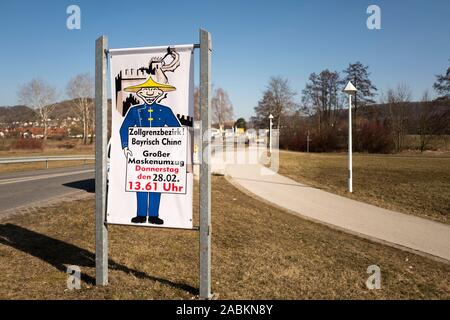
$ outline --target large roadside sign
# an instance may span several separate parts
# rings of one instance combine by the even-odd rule
[[[192,216],[193,170],[192,160],[193,130],[193,51],[194,45],[172,46],[124,49],[113,49],[109,51],[110,57],[112,108],[111,146],[107,212],[107,223],[129,225],[193,229]]]

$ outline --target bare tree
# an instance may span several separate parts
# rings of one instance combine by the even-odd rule
[[[438,106],[438,102],[435,101],[431,102],[429,96],[428,91],[426,91],[423,96],[422,100],[419,106],[419,109],[416,115],[416,119],[417,129],[419,136],[419,148],[421,152],[425,151],[428,147],[433,137],[439,135],[444,134],[450,126],[450,111],[439,110]]]
[[[220,87],[216,89],[211,101],[212,109],[213,113],[212,114],[212,118],[213,122],[219,124],[220,130],[223,130],[225,122],[233,120],[233,107],[228,95],[226,91]]]
[[[407,132],[408,120],[408,112],[407,107],[410,100],[411,94],[410,88],[404,84],[399,84],[396,88],[392,88],[388,89],[387,94],[384,98],[385,102],[388,104],[389,110],[389,118],[392,129],[393,136],[395,148],[397,152],[401,151],[404,145],[405,137]]]
[[[93,122],[93,103],[94,81],[93,77],[87,73],[83,73],[77,75],[70,80],[67,85],[66,89],[66,93],[69,98],[72,99],[75,114],[82,120],[83,130],[83,144],[87,144],[88,140],[88,136],[90,131],[94,127]]]
[[[287,79],[280,77],[272,77],[265,91],[264,91],[262,99],[258,102],[258,106],[254,108],[256,115],[251,120],[259,127],[268,127],[269,115],[272,114],[274,118],[274,122],[279,130],[283,116],[284,117],[294,112],[297,106],[294,99],[296,92],[292,90]]]
[[[31,108],[36,113],[44,127],[43,140],[43,145],[44,147],[48,136],[48,124],[51,115],[54,110],[57,94],[56,88],[51,86],[41,79],[33,79],[24,84],[19,88],[18,92],[19,102]]]
[[[337,121],[337,110],[341,108],[342,104],[342,97],[341,90],[343,83],[338,72],[333,72],[327,69],[318,74],[314,73],[311,74],[303,92],[302,102],[304,109],[309,110],[311,115],[315,115],[317,119],[318,132],[320,136],[322,129],[335,126]]]

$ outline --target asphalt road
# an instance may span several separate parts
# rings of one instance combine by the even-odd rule
[[[11,173],[0,175],[0,217],[5,214],[10,212],[17,208],[23,208],[55,198],[78,194],[84,192],[94,192],[95,188],[94,171],[93,165],[75,167],[50,169]]]

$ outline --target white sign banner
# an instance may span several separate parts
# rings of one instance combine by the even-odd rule
[[[192,204],[193,182],[192,148],[193,140],[193,45],[123,49],[110,49],[110,60],[112,107],[112,123],[109,155],[108,186],[107,223],[116,224],[176,228],[192,228]]]

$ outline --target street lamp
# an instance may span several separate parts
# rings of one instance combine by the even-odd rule
[[[272,122],[274,117],[271,113],[269,116],[270,125],[269,128],[269,149],[271,155],[272,153],[272,128],[273,124]]]
[[[308,129],[306,136],[307,134],[307,153],[309,153],[310,147],[310,143],[311,141],[310,136],[310,132]]]
[[[357,90],[351,82],[349,81],[344,90],[344,92],[348,94],[349,100],[348,114],[349,118],[348,131],[348,154],[349,152],[348,160],[349,172],[348,185],[348,189],[351,194],[353,192],[352,177],[352,112],[351,114],[352,106],[352,102],[351,100],[352,94],[356,94]]]

